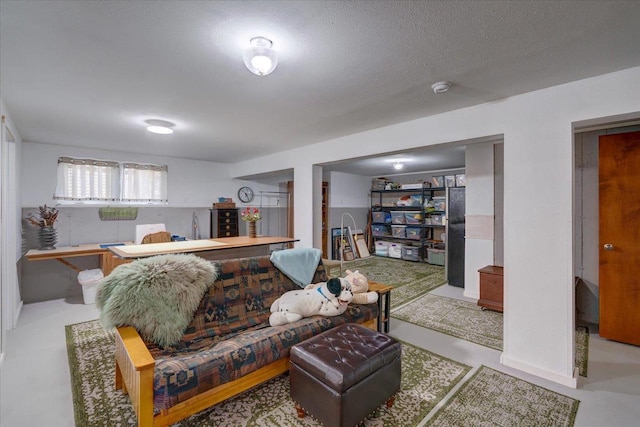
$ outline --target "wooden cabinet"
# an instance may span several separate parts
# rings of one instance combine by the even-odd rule
[[[479,270],[480,278],[480,298],[477,303],[481,307],[501,312],[503,312],[503,267],[497,266],[487,266]]]
[[[119,257],[108,251],[100,255],[100,267],[105,277],[109,275],[116,267],[120,265],[129,263],[133,261],[132,259],[123,259]]]
[[[238,223],[238,218],[239,216],[237,208],[231,209],[210,209],[210,238],[223,237],[235,237],[239,236]]]

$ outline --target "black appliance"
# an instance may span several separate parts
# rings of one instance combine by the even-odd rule
[[[446,250],[446,270],[448,283],[453,286],[464,288],[465,258],[465,187],[451,187],[447,189],[447,215]]]

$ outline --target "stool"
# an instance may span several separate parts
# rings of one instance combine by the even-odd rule
[[[386,402],[388,409],[393,405],[396,393],[400,390],[401,374],[401,344],[389,336],[369,329],[357,324],[343,324],[293,346],[290,353],[290,391],[300,418],[309,413],[326,427],[353,427],[362,421],[373,411]]]

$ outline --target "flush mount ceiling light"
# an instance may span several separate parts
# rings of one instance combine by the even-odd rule
[[[451,85],[451,83],[447,81],[442,81],[434,83],[431,87],[432,89],[435,94],[445,93],[446,92],[450,89]]]
[[[272,41],[263,37],[255,37],[250,40],[251,47],[243,52],[243,59],[246,66],[251,72],[262,77],[269,74],[277,67],[277,56],[275,51],[272,47],[274,43]]]
[[[165,135],[174,133],[172,127],[176,125],[172,123],[164,120],[149,119],[144,122],[147,123],[147,131],[157,134],[161,134]]]
[[[397,161],[393,163],[393,166],[395,170],[399,170],[403,169],[404,165],[403,163]]]

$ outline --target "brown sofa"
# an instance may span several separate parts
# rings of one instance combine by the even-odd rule
[[[313,316],[287,325],[271,327],[268,322],[271,303],[284,292],[300,288],[274,266],[267,256],[217,261],[218,278],[203,298],[181,341],[173,347],[163,348],[142,339],[134,327],[118,327],[116,337],[116,387],[129,394],[138,418],[138,426],[167,426],[288,371],[289,367],[289,351],[292,346],[324,331],[345,323],[359,323],[374,329],[379,312],[376,304],[361,305],[351,304],[343,315],[332,317]],[[320,261],[312,283],[327,281],[325,269]]]

